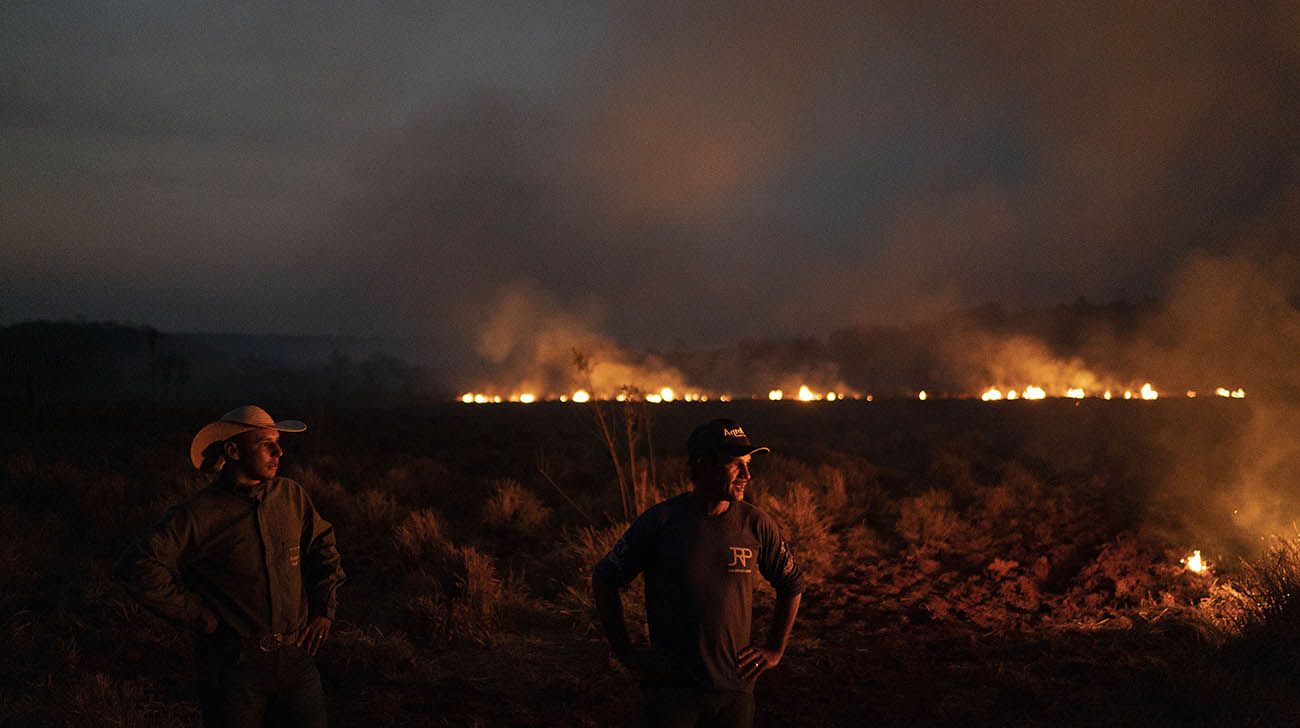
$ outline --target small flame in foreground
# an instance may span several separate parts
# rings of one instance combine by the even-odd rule
[[[918,399],[921,401],[925,401],[928,395],[925,390],[921,390],[918,394]]]
[[[997,401],[1003,399],[1003,394],[998,388],[990,388],[981,395],[981,401]]]
[[[1036,400],[1040,400],[1046,398],[1046,393],[1044,389],[1036,386],[1027,386],[1022,393],[1023,399]]]
[[[769,391],[768,395],[768,399],[772,401],[777,401],[782,400],[784,396],[784,392],[779,389],[774,389]]]
[[[524,393],[519,395],[519,402],[527,404],[532,403],[536,401],[536,396],[531,393]]]
[[[670,402],[674,400],[675,396],[673,389],[668,387],[665,387],[660,390],[660,398],[665,402]]]
[[[802,401],[812,401],[817,398],[807,385],[802,385],[799,390],[798,397]]]
[[[1152,387],[1150,383],[1144,383],[1140,391],[1141,397],[1144,400],[1156,400],[1158,397],[1158,392]]]
[[[1066,398],[1081,399],[1085,398],[1085,392],[1084,388],[1068,388],[1066,394]]]
[[[1187,570],[1197,574],[1202,574],[1207,572],[1209,568],[1208,562],[1204,561],[1199,550],[1194,550],[1193,552],[1182,559],[1180,563],[1184,564]]]
[[[590,401],[590,395],[586,390],[580,389],[573,393],[572,397],[572,401],[576,403],[585,403]]]

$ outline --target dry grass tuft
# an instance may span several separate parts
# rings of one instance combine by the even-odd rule
[[[393,535],[398,551],[412,560],[423,561],[439,557],[448,552],[450,543],[445,539],[441,523],[434,511],[423,509],[409,513],[403,521],[393,528]]]
[[[556,553],[561,563],[560,567],[567,576],[567,580],[561,592],[561,601],[564,611],[584,619],[589,627],[594,626],[595,606],[591,588],[591,577],[595,566],[612,548],[628,527],[629,523],[617,522],[605,527],[585,527],[565,532]],[[623,592],[624,609],[630,629],[644,621],[644,578],[636,578]]]
[[[398,506],[395,497],[389,493],[373,489],[367,489],[356,496],[355,513],[360,523],[364,526],[374,530],[387,530],[397,519]]]
[[[488,526],[525,535],[541,529],[550,520],[551,512],[538,498],[535,494],[513,479],[498,480],[495,489],[485,505],[483,519]]]
[[[799,483],[791,485],[784,497],[768,496],[763,506],[780,524],[782,533],[803,569],[804,576],[817,581],[830,575],[840,550],[839,537],[831,531],[829,521],[819,506],[817,497],[811,489]]]
[[[325,478],[315,468],[303,467],[294,471],[291,475],[307,492],[318,512],[328,514],[327,519],[333,522],[345,520],[351,516],[351,497],[338,481]]]
[[[963,529],[962,521],[953,508],[951,494],[946,491],[930,490],[918,496],[904,499],[900,504],[896,532],[912,546],[924,549],[943,550],[957,540]]]
[[[1226,646],[1228,655],[1234,655],[1254,666],[1271,666],[1290,670],[1300,649],[1300,540],[1277,538],[1264,553],[1254,559],[1243,562],[1241,573],[1231,585],[1219,585],[1203,603],[1202,608],[1235,638]]]

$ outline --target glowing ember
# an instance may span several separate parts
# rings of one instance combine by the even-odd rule
[[[802,385],[799,390],[798,397],[801,401],[812,401],[817,398],[815,394],[806,385]]]
[[[1196,398],[1197,394],[1198,393],[1194,390],[1187,390],[1186,394],[1187,398]]]
[[[1152,387],[1150,383],[1144,383],[1140,392],[1142,400],[1156,400],[1158,397],[1158,392]]]
[[[1239,388],[1231,392],[1231,397],[1234,398],[1240,399],[1245,397],[1244,389]]]
[[[1066,398],[1081,399],[1085,398],[1085,390],[1082,388],[1068,388],[1066,394]]]
[[[1003,399],[1003,393],[996,388],[991,388],[981,394],[981,401],[997,401]]]
[[[1204,561],[1199,550],[1194,550],[1193,552],[1182,559],[1180,563],[1184,564],[1187,570],[1197,574],[1202,574],[1207,572],[1209,568],[1208,562]]]
[[[768,395],[768,399],[772,401],[778,401],[783,399],[784,395],[783,391],[779,389],[774,389],[769,391]]]
[[[926,390],[921,390],[918,394],[918,399],[921,401],[926,401],[928,396]]]
[[[1046,396],[1045,390],[1036,386],[1029,386],[1024,389],[1022,395],[1024,399],[1035,400],[1040,400],[1045,398]]]

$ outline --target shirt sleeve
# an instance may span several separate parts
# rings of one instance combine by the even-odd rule
[[[657,519],[654,509],[643,514],[634,521],[606,555],[596,565],[593,573],[594,577],[622,588],[632,582],[645,568],[654,543],[654,538],[657,531]]]
[[[194,521],[186,506],[178,506],[169,510],[162,520],[146,532],[129,546],[115,565],[114,578],[147,608],[165,618],[190,628],[202,629],[204,604],[200,598],[184,586],[180,576],[180,561],[193,547],[195,540]]]
[[[759,522],[759,533],[761,548],[758,564],[760,572],[768,582],[772,584],[779,596],[790,597],[803,593],[804,581],[802,571],[788,545],[781,535],[779,528],[771,518],[767,517]]]
[[[338,599],[337,592],[346,579],[337,545],[333,526],[317,512],[305,491],[300,491],[303,502],[303,519],[302,542],[304,554],[304,577],[308,593],[311,614],[323,616],[331,620],[335,619]]]

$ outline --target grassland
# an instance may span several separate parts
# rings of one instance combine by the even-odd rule
[[[1251,421],[1244,402],[1163,401],[1153,402],[897,402],[674,404],[653,408],[659,496],[687,488],[681,446],[692,425],[714,416],[733,416],[776,453],[757,464],[751,498],[775,514],[812,579],[789,652],[779,668],[759,681],[760,725],[1275,725],[1300,717],[1295,652],[1277,629],[1250,632],[1228,585],[1253,536],[1224,529],[1215,499],[1191,497],[1233,480],[1239,467],[1234,446]],[[611,464],[585,407],[554,404],[363,409],[274,403],[272,413],[308,420],[312,430],[289,440],[285,474],[302,482],[336,528],[349,577],[335,634],[318,658],[337,725],[633,725],[639,700],[635,681],[608,659],[586,591],[590,567],[626,525]],[[134,535],[203,483],[185,459],[190,436],[213,412],[123,406],[51,409],[36,419],[7,413],[0,429],[0,725],[170,726],[195,723],[188,636],[143,611],[108,578],[112,562]],[[1190,574],[1177,561],[1193,546],[1218,556],[1220,577]]]

